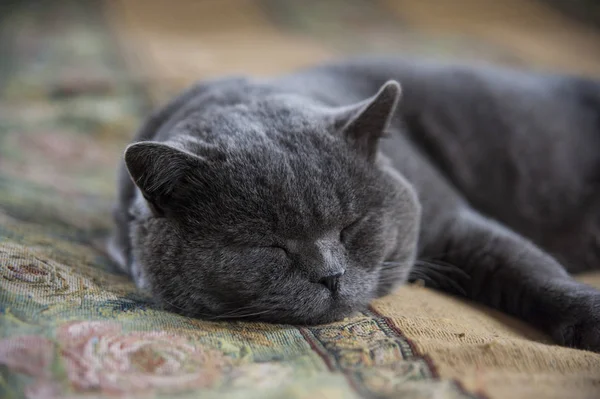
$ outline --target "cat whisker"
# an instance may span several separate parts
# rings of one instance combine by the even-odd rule
[[[258,305],[249,305],[247,306],[246,306],[230,310],[230,311],[223,313],[222,312],[219,316],[223,317],[243,311],[248,310],[252,310],[259,309]]]
[[[215,319],[236,319],[247,318],[259,315],[262,315],[267,313],[272,312],[272,309],[267,309],[265,310],[264,310],[252,313],[233,314],[227,315],[223,315],[215,316]]]
[[[187,310],[171,302],[164,299],[161,299],[161,301],[165,303],[175,309],[177,309],[181,311],[185,311]]]

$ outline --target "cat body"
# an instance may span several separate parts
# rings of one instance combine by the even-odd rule
[[[308,68],[289,75],[266,79],[234,77],[198,83],[151,116],[126,151],[119,184],[119,202],[115,212],[117,226],[111,247],[112,257],[169,309],[197,317],[255,319],[276,322],[307,324],[335,321],[367,306],[371,299],[384,295],[409,280],[423,279],[427,285],[481,302],[528,321],[552,335],[560,344],[600,351],[600,292],[573,280],[568,273],[598,268],[600,128],[600,83],[576,77],[537,74],[488,67],[441,64],[389,58],[362,58]]]

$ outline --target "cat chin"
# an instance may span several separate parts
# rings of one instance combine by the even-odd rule
[[[296,317],[291,318],[297,320],[279,321],[270,321],[277,323],[297,324],[302,325],[319,325],[339,322],[345,319],[359,315],[363,311],[367,309],[369,301],[356,301],[356,298],[348,298],[348,300],[337,300],[329,304],[326,309],[324,309],[311,315]]]
[[[285,324],[307,326],[313,326],[339,322],[345,319],[359,315],[361,311],[367,310],[368,302],[360,303],[354,300],[338,300],[329,302],[326,306],[321,309],[312,309],[306,312],[302,312],[297,310],[291,310],[284,315],[269,315],[269,313],[264,313],[255,317],[240,319],[233,318],[232,320],[241,320],[251,322],[261,322],[273,324]],[[214,315],[221,320],[226,320],[222,315]],[[188,316],[202,318],[200,315],[188,314]]]
[[[208,315],[213,312],[205,313],[198,313],[198,310],[188,311],[174,306],[170,303],[159,300],[166,310],[181,314],[185,316],[208,320],[217,319],[221,321],[229,320],[234,321],[256,322],[274,324],[284,324],[306,326],[313,326],[333,323],[342,321],[349,318],[359,316],[362,311],[366,310],[368,305],[359,305],[339,302],[331,305],[325,310],[317,312],[310,312],[313,314],[300,314],[292,312],[284,316],[271,316],[263,314],[261,316],[259,311],[257,316],[245,318],[232,317],[231,319],[224,317],[224,313]]]

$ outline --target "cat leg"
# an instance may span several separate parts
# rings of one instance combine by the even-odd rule
[[[454,294],[460,293],[471,299],[515,316],[536,326],[549,334],[561,345],[600,352],[600,291],[573,280],[562,266],[552,257],[524,238],[497,223],[469,210],[464,210],[455,218],[438,238],[430,243],[424,243],[416,269],[432,285]],[[430,268],[436,273],[428,273],[427,263],[445,266]],[[435,284],[444,280],[440,274],[445,278],[453,280],[454,284]],[[460,269],[463,273],[456,273],[452,266]]]

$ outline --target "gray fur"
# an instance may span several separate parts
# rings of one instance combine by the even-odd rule
[[[561,344],[600,352],[600,291],[574,281],[567,273],[598,268],[600,228],[599,166],[600,160],[600,83],[580,78],[471,66],[434,64],[396,59],[357,59],[315,67],[273,79],[231,78],[199,83],[149,118],[127,150],[121,173],[119,202],[115,212],[117,227],[112,243],[113,258],[168,308],[192,316],[216,318],[244,318],[286,323],[313,324],[337,320],[365,307],[375,297],[384,295],[408,280],[423,279],[427,285],[470,298],[527,320],[551,334]],[[336,276],[336,286],[322,283],[327,276]],[[399,86],[404,93],[398,106]]]

